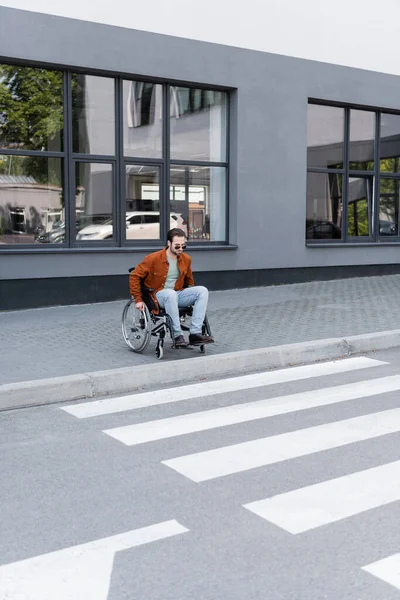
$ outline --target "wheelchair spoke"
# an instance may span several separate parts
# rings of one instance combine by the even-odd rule
[[[151,332],[152,324],[150,314],[146,306],[144,311],[140,311],[136,308],[134,300],[130,300],[125,307],[122,316],[122,331],[125,342],[134,352],[143,352],[149,345],[151,338]]]

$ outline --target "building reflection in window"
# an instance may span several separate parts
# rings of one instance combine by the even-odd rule
[[[308,104],[307,129],[307,156],[308,168],[316,167],[321,168],[343,168],[344,144],[344,130],[345,112],[343,108],[313,104]]]
[[[101,240],[113,240],[114,236],[113,207],[113,173],[111,164],[79,162],[75,166],[76,189],[76,237],[77,241],[97,242]]]
[[[226,169],[221,167],[210,167],[179,165],[172,165],[170,173],[170,212],[179,216],[188,228],[188,239],[195,241],[226,241]]]
[[[342,214],[343,208],[342,197],[342,175],[333,173],[315,173],[309,172],[307,178],[307,202],[306,235],[306,239],[333,239],[340,240],[342,237]]]
[[[163,125],[162,116],[163,90],[161,85],[148,82],[124,80],[123,83],[123,108],[124,155],[127,157],[158,158],[162,157]]]
[[[36,156],[2,155],[0,159],[0,244],[61,243],[65,242],[65,221],[64,200],[62,176],[62,160],[57,158],[47,158]]]
[[[351,108],[350,113],[349,155],[349,170],[374,170],[374,151],[375,129],[375,113],[370,111],[356,110]]]
[[[191,88],[177,87],[171,86],[170,91],[170,146],[171,159],[182,160],[225,162],[226,158],[227,102],[227,96],[226,92]]]
[[[115,155],[115,80],[111,78],[81,74],[72,74],[72,115],[73,149],[75,153],[82,153],[94,155]]]

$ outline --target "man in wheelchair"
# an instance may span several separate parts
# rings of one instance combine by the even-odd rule
[[[186,237],[184,231],[176,227],[168,232],[167,241],[167,247],[162,250],[147,255],[143,261],[131,272],[129,281],[131,294],[135,300],[136,306],[139,310],[144,310],[144,305],[141,286],[152,289],[151,297],[155,305],[155,313],[161,308],[165,309],[171,320],[174,334],[175,347],[185,347],[190,344],[196,345],[214,342],[212,336],[202,334],[202,328],[208,302],[208,289],[203,286],[195,286],[191,266],[191,257],[184,252],[186,245]],[[185,340],[181,326],[178,308],[193,307],[189,338],[189,343]]]

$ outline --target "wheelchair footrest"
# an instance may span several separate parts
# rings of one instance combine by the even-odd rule
[[[207,341],[203,341],[192,343],[189,342],[189,346],[201,346],[207,344],[214,343],[214,340],[209,340]]]

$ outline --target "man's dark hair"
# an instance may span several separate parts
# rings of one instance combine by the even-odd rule
[[[173,238],[176,237],[182,237],[186,238],[187,237],[185,233],[182,229],[178,228],[174,228],[170,230],[169,229],[167,236],[167,240],[171,243],[173,242]]]

